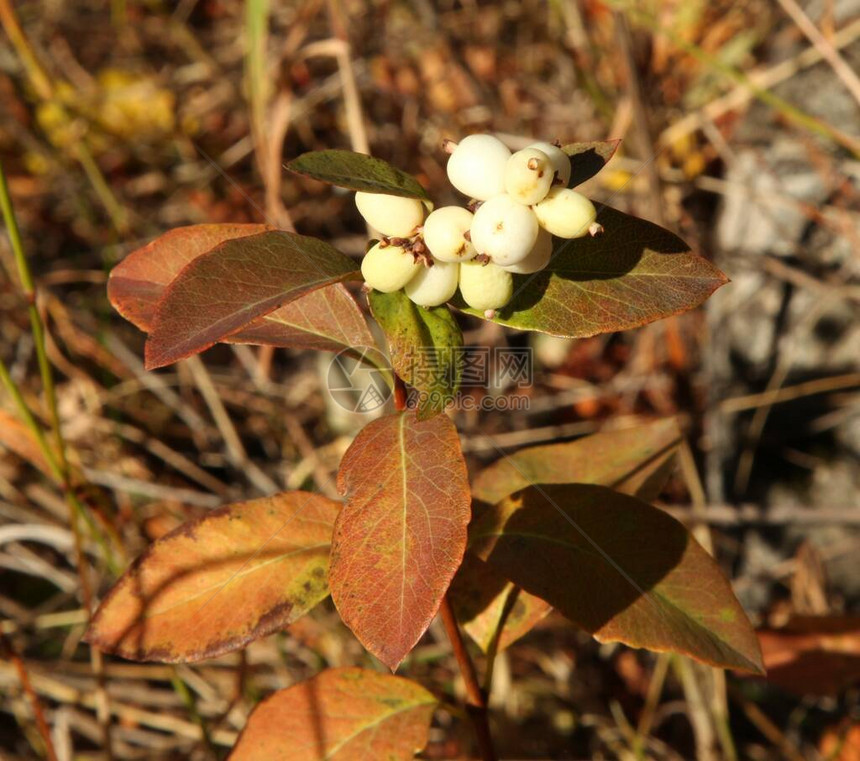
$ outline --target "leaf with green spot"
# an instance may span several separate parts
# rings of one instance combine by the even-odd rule
[[[323,182],[348,189],[428,200],[427,193],[414,177],[381,159],[352,151],[332,149],[305,153],[286,164],[286,168],[295,173]]]
[[[256,639],[279,630],[296,620],[328,595],[327,581],[331,535],[340,504],[322,496],[303,492],[289,492],[220,508],[181,526],[154,542],[117,582],[99,606],[85,639],[101,650],[134,660],[168,662],[193,662],[236,650]]]
[[[615,140],[573,143],[562,146],[562,150],[570,157],[572,171],[568,187],[575,187],[583,183],[598,173],[609,161],[615,153],[621,141],[619,138]]]
[[[679,522],[664,512],[637,499],[602,486],[573,484],[529,487],[484,510],[469,528],[470,550],[512,582],[544,600],[600,641],[619,641],[631,646],[685,654],[711,665],[762,673],[762,659],[756,635],[717,564]],[[733,610],[736,620],[726,621],[720,610]]]
[[[414,304],[402,290],[387,294],[372,290],[368,297],[373,316],[386,335],[393,368],[400,377],[420,393],[421,401],[418,407],[418,419],[425,419],[442,412],[457,392],[461,378],[463,355],[463,335],[449,308],[442,306],[427,309]]]
[[[274,693],[255,707],[229,758],[233,761],[362,761],[369,759],[410,760],[427,745],[430,724],[437,702],[433,695],[420,685],[404,678],[356,668],[327,669],[310,679]]]
[[[493,321],[515,329],[536,331],[567,338],[578,338],[639,327],[662,318],[682,313],[699,305],[715,290],[727,282],[726,276],[706,260],[692,253],[681,239],[659,226],[604,206],[598,210],[598,220],[606,230],[599,236],[557,241],[553,257],[546,269],[533,275],[514,275],[514,296],[508,305],[496,311]],[[459,295],[451,303],[471,314],[483,318],[482,312],[466,307]]]

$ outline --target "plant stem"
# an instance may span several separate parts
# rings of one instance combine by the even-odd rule
[[[480,758],[484,761],[496,761],[497,757],[489,727],[486,695],[480,685],[474,663],[469,655],[455,616],[449,597],[445,595],[440,610],[441,617],[466,687],[467,703],[466,708],[474,728],[479,748]]]

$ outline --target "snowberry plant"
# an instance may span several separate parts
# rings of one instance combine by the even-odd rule
[[[573,338],[636,327],[696,307],[726,280],[722,274],[665,229],[590,201],[573,188],[600,170],[616,148],[612,141],[559,146],[541,141],[514,153],[491,135],[476,135],[446,145],[448,178],[464,196],[463,205],[435,209],[418,180],[379,159],[340,150],[306,153],[287,165],[295,173],[354,190],[357,208],[376,233],[360,265],[321,240],[260,225],[196,225],[171,231],[131,254],[110,274],[109,298],[120,313],[148,334],[144,356],[149,370],[165,366],[223,342],[353,353],[359,361],[374,363],[392,387],[395,409],[361,429],[341,461],[336,480],[343,501],[304,491],[282,493],[216,509],[160,538],[126,571],[103,600],[86,635],[94,647],[129,659],[177,663],[219,656],[287,627],[330,595],[342,619],[368,651],[394,673],[439,614],[460,668],[477,751],[486,760],[495,755],[486,705],[495,655],[529,632],[552,608],[599,641],[683,654],[718,667],[762,671],[756,636],[718,567],[682,524],[651,504],[662,489],[681,439],[672,421],[522,450],[469,477],[454,424],[445,409],[458,391],[463,336],[451,308],[513,328]],[[254,709],[232,752],[233,759],[410,758],[425,746],[434,712],[454,698],[378,668],[335,668],[265,697]],[[388,346],[376,350],[363,310],[343,282],[359,279]],[[451,372],[422,372],[415,359],[429,354]],[[472,654],[479,649],[487,673],[479,680]],[[406,386],[417,392],[415,408],[407,404]]]

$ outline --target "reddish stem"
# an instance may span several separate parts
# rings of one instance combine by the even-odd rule
[[[481,688],[473,661],[469,655],[457,622],[449,597],[446,595],[443,599],[440,610],[442,620],[465,684],[467,699],[466,709],[474,728],[482,761],[496,761],[496,755],[489,726],[486,694]]]

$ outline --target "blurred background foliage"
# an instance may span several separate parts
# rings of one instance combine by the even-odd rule
[[[456,412],[465,452],[475,470],[506,450],[675,415],[691,442],[662,498],[680,509],[721,562],[761,633],[770,678],[766,682],[717,673],[679,658],[596,644],[553,615],[498,660],[493,703],[495,729],[505,756],[527,758],[857,759],[860,755],[860,572],[860,337],[858,267],[860,228],[860,4],[855,0],[525,0],[518,2],[399,0],[0,0],[0,154],[36,283],[71,476],[59,487],[7,393],[0,397],[0,607],[4,661],[0,662],[0,755],[9,759],[47,757],[40,716],[58,758],[223,758],[257,699],[328,666],[372,663],[327,604],[280,635],[208,664],[175,667],[102,660],[80,642],[92,597],[104,593],[125,561],[179,522],[224,502],[291,487],[331,492],[336,465],[363,418],[343,412],[323,390],[329,358],[224,345],[155,375],[141,370],[143,337],[109,310],[105,275],[126,253],[172,226],[203,222],[265,222],[326,238],[349,255],[361,255],[366,237],[351,195],[283,172],[282,162],[304,151],[338,147],[374,153],[415,174],[439,205],[457,200],[447,183],[441,141],[478,131],[494,131],[516,148],[538,139],[569,141],[623,138],[622,150],[584,190],[594,199],[659,222],[681,235],[733,278],[703,309],[635,331],[574,342],[512,333],[464,316],[467,344],[532,346],[536,368],[527,413]],[[48,426],[50,417],[12,247],[0,238],[0,355],[37,419]],[[445,639],[434,625],[401,671],[454,695],[461,689]],[[453,758],[469,750],[469,728],[455,715],[439,711],[426,757]],[[66,504],[71,487],[89,520],[80,522],[84,563],[76,564]]]

